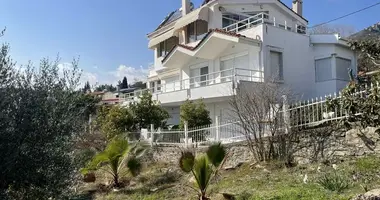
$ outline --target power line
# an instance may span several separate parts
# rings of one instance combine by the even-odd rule
[[[380,5],[380,2],[374,4],[361,9],[350,13],[340,17],[336,18],[320,24],[315,25],[315,26],[310,27],[308,28],[313,28],[327,24],[340,19],[347,17],[352,15],[363,11],[369,9],[378,5]]]

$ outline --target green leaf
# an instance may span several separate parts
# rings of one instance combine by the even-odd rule
[[[140,172],[142,168],[142,165],[140,161],[135,157],[131,157],[128,161],[127,163],[127,167],[133,176],[137,176]]]
[[[224,147],[219,143],[211,145],[208,149],[207,152],[207,154],[208,158],[212,164],[216,167],[218,167],[223,161],[226,155],[226,151]]]
[[[182,170],[187,173],[191,172],[191,171],[193,168],[195,160],[195,157],[193,153],[188,151],[184,152],[182,152],[182,154],[179,160],[179,165]]]
[[[197,181],[197,184],[199,188],[202,192],[205,192],[206,190],[212,175],[213,171],[212,167],[208,159],[205,155],[200,155],[195,161],[194,165],[194,169],[193,169],[195,177]]]

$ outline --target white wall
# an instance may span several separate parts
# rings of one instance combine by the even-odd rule
[[[167,124],[176,125],[178,125],[180,122],[180,108],[178,107],[164,107],[168,112],[170,116],[170,117],[167,122]]]
[[[313,97],[315,82],[313,54],[313,51],[309,44],[309,37],[279,28],[268,25],[263,25],[263,60],[265,68],[265,78],[271,78],[270,65],[270,50],[282,52],[283,56],[283,72],[285,85],[291,89],[294,94],[301,98],[309,98]]]

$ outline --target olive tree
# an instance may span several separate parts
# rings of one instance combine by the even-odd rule
[[[59,66],[59,59],[52,61],[48,59],[42,59],[39,68],[34,68],[30,63],[21,70],[16,70],[15,65],[8,55],[10,46],[2,45],[0,53],[0,168],[0,199],[63,199],[71,193],[69,189],[73,182],[77,168],[73,162],[73,137],[83,129],[83,114],[85,109],[77,106],[82,93],[77,92],[80,75],[80,71],[77,66],[78,62],[74,60],[72,64],[72,69],[60,71]]]

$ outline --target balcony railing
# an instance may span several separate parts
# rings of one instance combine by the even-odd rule
[[[253,70],[241,68],[234,68],[220,71],[198,76],[195,76],[190,78],[168,83],[164,84],[158,85],[156,89],[148,88],[150,89],[137,90],[133,92],[120,95],[120,102],[132,101],[136,100],[140,96],[147,91],[156,94],[160,94],[178,91],[196,88],[205,87],[213,85],[231,82],[247,81],[256,82],[264,82],[264,75],[263,71],[259,70]]]
[[[264,78],[263,71],[258,70],[254,70],[239,68],[235,68],[233,69],[229,69],[215,72],[203,75],[196,76],[181,80],[164,84],[161,85],[161,90],[156,93],[164,93],[177,91],[182,90],[208,86],[223,83],[235,81],[246,80],[244,81],[263,82]]]
[[[255,26],[261,24],[268,24],[285,29],[286,30],[293,31],[302,34],[306,34],[306,27],[302,25],[297,24],[293,27],[288,25],[286,20],[280,20],[270,16],[270,15],[264,12],[255,15],[247,18],[227,26],[222,28],[226,31],[233,32],[239,32]]]

